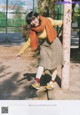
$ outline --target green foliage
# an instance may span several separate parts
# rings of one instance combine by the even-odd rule
[[[57,5],[59,4],[55,4],[55,19],[58,20],[62,20],[63,19],[63,15],[64,5],[62,4]]]
[[[0,13],[0,26],[5,26],[6,24],[6,17],[5,13],[1,12]]]
[[[25,23],[24,13],[23,15],[20,11],[20,6],[15,12],[13,16],[15,17],[9,18],[6,20],[6,16],[5,13],[0,12],[0,30],[1,32],[3,26],[5,29],[6,25],[6,23],[9,31],[13,31],[17,32],[20,31],[19,28],[24,25],[25,25],[26,21]],[[12,27],[11,28],[11,29],[8,28]],[[7,24],[6,22],[7,20]]]
[[[17,18],[15,19],[8,19],[8,26],[16,27],[19,26],[19,27],[25,24],[25,20],[21,18]]]
[[[5,13],[1,12],[0,13],[0,18],[6,18],[6,17]]]
[[[73,21],[74,22],[78,22],[79,25],[80,23],[80,5],[76,5],[78,6],[75,6],[74,10]]]
[[[57,0],[39,0],[38,3],[38,9],[39,13],[43,15],[48,17],[49,16],[53,18],[55,17],[55,19],[62,19],[63,11],[63,5],[60,5],[56,4]],[[58,15],[60,14],[62,15],[57,17],[56,15]]]

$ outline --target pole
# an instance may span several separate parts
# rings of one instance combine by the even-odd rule
[[[62,81],[61,85],[62,89],[68,89],[69,87],[69,83],[70,69],[70,46],[71,32],[71,21],[72,7],[72,3],[71,5],[72,1],[73,0],[64,0],[64,13],[63,28],[63,49],[64,59],[65,63],[63,68],[62,71]]]
[[[34,10],[34,0],[33,1],[33,12]]]
[[[6,0],[6,35],[7,37],[7,32],[8,20],[7,21],[8,18],[8,14],[7,16],[8,12],[8,0]]]

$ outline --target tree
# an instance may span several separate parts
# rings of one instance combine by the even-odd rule
[[[56,0],[38,0],[38,12],[43,15],[45,16],[49,16],[54,17],[54,7]]]

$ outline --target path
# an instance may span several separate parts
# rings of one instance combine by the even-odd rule
[[[18,60],[17,61],[16,56],[19,50],[22,46],[14,46],[4,45],[0,45],[0,99],[5,100],[26,100],[24,99],[30,100],[34,99],[43,100],[47,100],[46,93],[45,93],[37,97],[36,96],[35,94],[36,90],[34,90],[29,87],[31,82],[26,79],[19,83],[15,82],[18,80],[22,78],[23,78],[26,73],[30,73],[27,75],[34,77],[36,72],[35,61],[36,61],[35,58],[32,58],[33,52],[32,54],[30,47],[26,52],[22,57],[22,58]],[[80,51],[79,53],[78,49],[72,49],[71,53],[72,53],[71,59],[70,72],[70,87],[68,91],[62,91],[56,83],[56,88],[52,91],[48,91],[52,93],[49,93],[50,99],[80,99],[80,62]],[[62,72],[58,69],[59,70],[59,74]],[[32,75],[29,75],[30,74]]]

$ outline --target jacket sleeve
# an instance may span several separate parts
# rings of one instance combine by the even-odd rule
[[[51,22],[53,26],[60,26],[64,23],[63,22],[62,20],[53,20],[52,18],[48,18]]]
[[[25,51],[26,49],[27,51],[27,49],[30,45],[30,36],[27,41],[23,46],[19,52],[18,55],[22,55]]]

